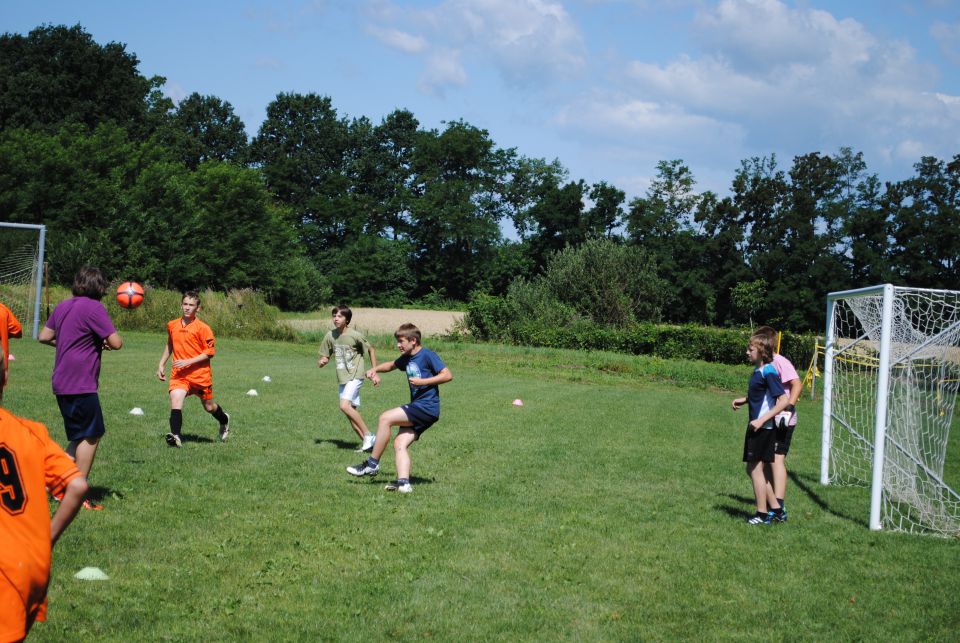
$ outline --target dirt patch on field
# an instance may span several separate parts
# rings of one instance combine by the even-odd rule
[[[419,328],[424,336],[434,336],[446,334],[462,319],[465,313],[457,311],[441,311],[406,309],[372,308],[352,308],[353,314],[351,327],[365,334],[376,334],[393,333],[402,323],[413,323]],[[316,331],[328,329],[332,327],[329,317],[319,319],[300,319],[284,320],[294,329],[302,331]]]

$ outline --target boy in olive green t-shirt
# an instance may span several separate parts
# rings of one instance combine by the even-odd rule
[[[374,348],[360,333],[348,327],[353,314],[349,307],[341,305],[332,308],[332,318],[335,328],[327,333],[320,344],[318,367],[323,368],[330,360],[330,356],[334,355],[339,389],[339,406],[362,441],[359,451],[368,452],[373,449],[375,437],[368,429],[357,409],[360,404],[360,390],[366,370],[364,366],[364,353],[369,354],[372,369],[376,369],[377,363]],[[379,377],[375,375],[372,379],[374,386],[379,385]]]

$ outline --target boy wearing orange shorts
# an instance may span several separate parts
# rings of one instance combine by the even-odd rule
[[[213,398],[211,360],[215,354],[215,339],[211,328],[196,317],[200,307],[200,297],[195,291],[186,291],[181,300],[182,316],[167,323],[168,341],[159,362],[157,377],[166,382],[165,367],[168,358],[173,357],[169,386],[171,409],[169,421],[170,431],[165,437],[168,446],[179,448],[182,444],[182,412],[184,401],[188,395],[197,395],[205,408],[219,423],[219,436],[221,441],[226,441],[230,433],[230,417]]]

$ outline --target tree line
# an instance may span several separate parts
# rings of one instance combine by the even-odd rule
[[[25,34],[0,35],[0,220],[48,225],[48,251],[53,279],[65,283],[81,263],[96,263],[111,275],[175,289],[255,287],[283,309],[308,309],[338,299],[368,306],[470,301],[475,295],[504,296],[520,277],[525,283],[544,275],[559,252],[591,244],[589,254],[602,262],[626,252],[647,279],[647,300],[619,320],[736,325],[759,319],[796,331],[822,327],[826,292],[890,281],[916,287],[957,288],[960,253],[960,159],[920,158],[910,179],[883,183],[868,170],[861,154],[845,147],[831,155],[815,152],[795,157],[787,169],[773,156],[746,159],[735,171],[728,196],[697,190],[695,176],[682,160],[662,160],[645,195],[628,201],[623,191],[604,181],[591,184],[572,177],[559,160],[534,159],[495,144],[486,130],[457,119],[426,129],[409,110],[397,109],[378,122],[339,114],[330,96],[281,92],[267,107],[265,119],[251,139],[228,101],[194,92],[176,104],[160,92],[166,79],[140,75],[137,56],[118,43],[98,44],[82,26],[44,26]],[[576,288],[593,289],[589,265]]]

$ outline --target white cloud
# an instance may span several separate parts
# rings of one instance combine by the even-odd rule
[[[453,50],[438,51],[431,55],[427,61],[425,70],[419,81],[418,86],[421,91],[426,94],[442,96],[450,86],[461,86],[467,83],[467,73],[460,61],[460,52]]]
[[[424,38],[393,28],[382,28],[374,26],[369,26],[368,32],[387,46],[405,53],[412,54],[416,54],[424,52],[428,47],[428,43]]]
[[[722,0],[696,14],[693,33],[702,53],[680,55],[669,61],[635,60],[622,64],[616,90],[595,91],[589,100],[576,99],[557,111],[556,124],[572,133],[604,140],[614,146],[619,135],[624,155],[638,146],[662,159],[678,158],[727,164],[728,174],[745,157],[775,153],[783,159],[815,151],[835,153],[844,145],[887,163],[917,162],[920,154],[952,156],[960,139],[960,98],[930,91],[937,83],[935,69],[918,61],[917,52],[905,42],[876,37],[861,23],[802,5],[795,8],[777,0]],[[941,41],[960,35],[941,27]]]
[[[938,21],[931,27],[930,32],[933,38],[937,41],[942,55],[950,61],[956,64],[960,64],[960,23],[950,24]]]
[[[439,60],[437,52],[456,48],[464,62],[491,63],[503,79],[512,86],[532,86],[582,73],[586,66],[584,42],[578,28],[561,3],[555,0],[447,0],[432,7],[413,10],[400,8],[388,2],[379,2],[369,7],[366,16],[372,22],[368,31],[386,43],[388,34],[392,34],[390,45],[408,52],[424,54],[426,84],[435,92],[446,77],[453,86],[468,82],[463,65],[457,65],[461,73],[450,73],[453,65]],[[425,36],[410,36],[413,30]]]

